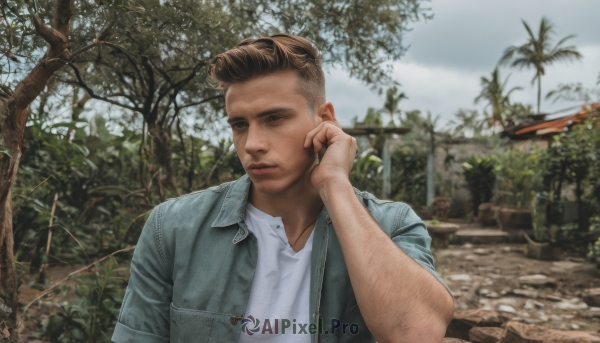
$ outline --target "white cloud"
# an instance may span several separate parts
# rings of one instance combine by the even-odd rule
[[[504,1],[434,0],[431,5],[434,15],[434,20],[415,24],[414,30],[406,35],[405,42],[411,46],[404,58],[394,64],[393,78],[402,84],[401,88],[410,99],[401,101],[400,107],[405,110],[419,109],[423,112],[431,111],[434,115],[439,114],[446,122],[461,108],[470,109],[481,109],[485,104],[474,105],[473,101],[480,91],[480,77],[489,75],[497,63],[503,51],[511,44],[523,44],[526,39],[526,34],[520,19],[526,20],[536,32],[541,16],[546,16],[556,25],[557,39],[573,33],[578,35],[566,44],[575,44],[584,57],[580,62],[560,62],[548,67],[542,80],[542,112],[552,112],[579,104],[563,102],[555,103],[543,100],[548,91],[555,89],[558,84],[581,82],[586,87],[595,87],[600,69],[600,37],[596,34],[600,29],[600,22],[593,18],[600,10],[600,1],[588,0],[579,0],[567,3],[556,0]],[[338,117],[342,125],[348,125],[354,115],[364,116],[368,107],[382,108],[384,97],[375,93],[360,82],[350,78],[346,72],[334,68],[327,76],[327,98],[334,103]],[[514,92],[511,100],[535,105],[537,100],[537,86],[530,83],[535,71],[525,69],[521,70],[504,67],[500,69],[502,80],[511,74],[508,87],[521,86],[524,90]]]

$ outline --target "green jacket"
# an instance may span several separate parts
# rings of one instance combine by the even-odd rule
[[[133,342],[155,343],[170,342],[238,342],[242,329],[242,323],[250,293],[257,262],[257,241],[244,222],[246,205],[251,181],[245,174],[240,179],[163,202],[152,211],[143,229],[131,262],[131,275],[112,339],[116,343]],[[375,342],[362,317],[352,288],[340,245],[327,212],[324,207],[317,220],[314,232],[311,260],[310,299],[310,324],[320,324],[316,334],[311,334],[312,342]],[[355,189],[355,193],[382,228],[401,249],[430,272],[451,292],[435,270],[430,247],[431,239],[424,224],[411,208],[403,203],[379,200],[369,193]],[[358,334],[351,334],[348,329],[343,333],[340,326],[332,335],[332,325],[339,323],[358,324]]]

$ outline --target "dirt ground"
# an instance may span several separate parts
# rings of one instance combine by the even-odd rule
[[[564,254],[556,261],[542,261],[524,257],[524,244],[473,245],[468,243],[461,245],[452,245],[448,248],[436,250],[436,269],[454,293],[456,309],[484,309],[502,311],[517,320],[526,323],[564,330],[581,330],[596,334],[600,331],[600,307],[590,307],[583,302],[582,297],[586,289],[600,287],[600,274],[595,264],[586,261],[580,257]]]
[[[581,299],[587,289],[600,287],[600,272],[595,265],[578,256],[564,254],[555,261],[542,261],[524,257],[524,244],[513,244],[503,243],[491,245],[468,244],[450,245],[448,249],[435,249],[436,269],[454,293],[456,309],[485,309],[501,311],[517,320],[530,324],[565,330],[581,330],[600,335],[600,307],[590,307]],[[19,342],[42,342],[29,337],[31,333],[41,330],[40,323],[46,323],[51,315],[61,311],[60,303],[75,300],[75,290],[76,281],[71,278],[63,284],[71,290],[67,292],[53,292],[30,307],[26,314],[22,316],[23,322]],[[20,302],[23,307],[42,292],[31,286],[37,275],[24,277],[20,290]],[[47,284],[51,285],[64,278],[71,272],[81,267],[57,264],[50,267],[47,272]]]
[[[62,311],[61,305],[65,302],[76,303],[77,299],[76,289],[77,281],[73,276],[62,283],[51,292],[35,302],[24,313],[23,308],[44,292],[34,287],[35,281],[38,279],[39,273],[35,273],[31,275],[25,275],[21,277],[21,284],[19,288],[19,302],[21,307],[19,313],[19,319],[22,323],[19,330],[19,343],[29,342],[30,343],[39,343],[44,342],[32,338],[31,335],[42,330],[42,325],[46,325],[51,316]],[[83,265],[51,264],[46,270],[46,285],[50,286],[55,284],[67,277],[71,273],[83,267]],[[94,272],[94,268],[89,268],[77,274],[80,275],[86,275]]]

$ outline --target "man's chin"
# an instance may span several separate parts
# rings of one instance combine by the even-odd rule
[[[288,183],[277,180],[264,180],[266,179],[258,180],[253,180],[252,178],[253,188],[259,192],[265,194],[276,194],[280,193],[289,187]]]
[[[260,193],[273,195],[284,192],[294,185],[300,181],[296,179],[282,178],[251,178],[254,189]]]

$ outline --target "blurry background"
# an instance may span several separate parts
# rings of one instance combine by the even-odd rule
[[[599,1],[556,1],[286,0],[148,0],[106,1],[78,0],[32,1],[0,1],[0,220],[0,336],[20,332],[22,341],[67,342],[109,342],[127,282],[132,251],[151,210],[162,201],[239,178],[245,173],[231,142],[222,96],[206,83],[206,69],[212,58],[245,38],[283,32],[307,36],[323,53],[328,95],[346,132],[357,137],[360,149],[350,176],[353,186],[382,198],[409,203],[425,221],[431,236],[438,269],[457,295],[456,309],[506,310],[522,322],[563,329],[599,331],[598,301],[582,295],[600,284],[595,267],[600,264],[600,132],[600,46]],[[68,54],[63,54],[64,47],[43,32],[54,20],[69,38]],[[550,271],[556,274],[552,280],[519,283],[515,277]],[[530,297],[528,306],[507,296],[518,293]],[[541,285],[554,287],[524,294],[523,289]],[[532,303],[533,299],[551,299],[559,305]],[[472,244],[485,243],[482,249],[471,255]],[[41,75],[39,71],[52,66],[54,73]],[[73,7],[71,21],[64,10]],[[581,266],[586,273],[573,272]]]

